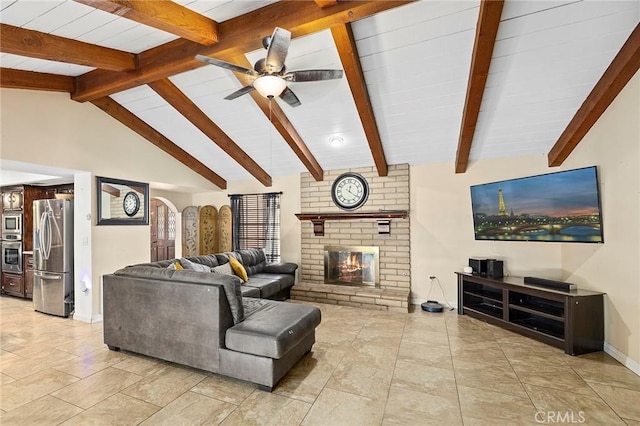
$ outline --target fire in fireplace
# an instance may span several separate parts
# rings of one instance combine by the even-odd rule
[[[351,246],[324,246],[324,279],[326,284],[339,284],[356,285],[379,286],[379,247]]]

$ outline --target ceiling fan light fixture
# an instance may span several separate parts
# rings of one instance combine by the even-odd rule
[[[284,91],[287,85],[286,81],[280,77],[272,75],[265,75],[257,78],[253,83],[253,87],[263,96],[267,98],[277,97]]]

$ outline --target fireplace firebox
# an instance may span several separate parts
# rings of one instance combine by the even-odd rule
[[[338,284],[360,286],[379,286],[379,247],[369,246],[324,246],[324,280],[326,284]]]

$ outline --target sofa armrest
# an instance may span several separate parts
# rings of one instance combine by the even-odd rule
[[[263,273],[289,274],[294,274],[298,267],[298,265],[294,263],[290,262],[279,262],[277,263],[271,263],[267,264],[264,268]]]

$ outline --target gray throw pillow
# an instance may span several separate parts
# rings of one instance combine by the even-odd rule
[[[198,264],[190,261],[184,258],[180,258],[180,263],[184,268],[184,269],[197,271],[202,272],[211,272],[211,268],[205,265]]]
[[[222,274],[235,276],[234,272],[232,270],[230,263],[225,263],[225,264],[214,267],[212,269],[213,272]]]

